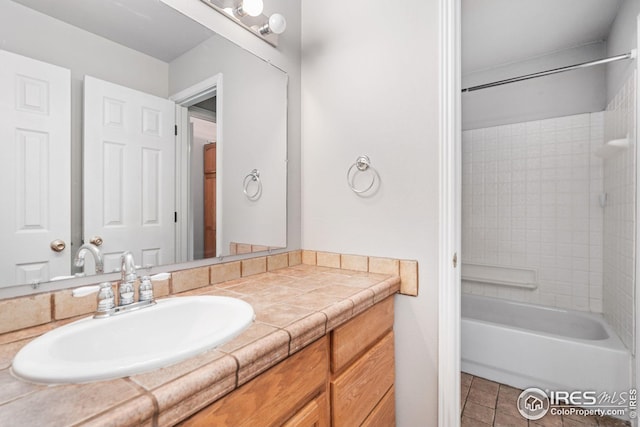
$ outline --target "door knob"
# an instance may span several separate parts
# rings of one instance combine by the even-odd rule
[[[58,252],[62,252],[66,247],[66,245],[64,241],[59,239],[56,239],[50,243],[50,247],[53,251]]]
[[[101,246],[103,242],[103,239],[99,236],[95,236],[90,239],[90,243],[96,246]]]

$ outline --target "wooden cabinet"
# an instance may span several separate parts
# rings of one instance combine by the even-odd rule
[[[216,164],[216,144],[212,143],[204,145],[204,192],[203,196],[204,204],[204,258],[216,257]]]
[[[181,426],[246,426],[250,427],[263,426],[279,426],[287,422],[292,426],[309,426],[328,427],[328,405],[322,403],[322,396],[326,391],[328,371],[328,355],[329,343],[326,336],[286,359],[259,376],[182,422]]]
[[[386,427],[395,426],[394,373],[393,297],[389,297],[270,369],[182,422],[180,426],[239,426],[336,427],[347,426]]]

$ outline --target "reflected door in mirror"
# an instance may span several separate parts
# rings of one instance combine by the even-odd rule
[[[85,108],[84,145],[84,230],[85,242],[92,236],[99,235],[103,237],[105,272],[119,269],[120,254],[127,250],[132,252],[137,263],[145,267],[173,263],[175,258],[174,236],[175,230],[175,151],[174,118],[175,104],[168,100],[87,76],[84,85]]]
[[[204,153],[204,245],[204,258],[216,257],[216,143],[212,144],[208,144],[203,147]]]
[[[4,160],[0,171],[0,197],[4,205],[0,212],[0,234],[3,238],[4,253],[0,259],[0,286],[18,283],[40,283],[49,281],[51,277],[68,275],[70,270],[70,131],[70,70],[8,52],[0,49],[0,159]]]

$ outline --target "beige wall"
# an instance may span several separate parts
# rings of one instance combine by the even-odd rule
[[[437,424],[438,280],[438,3],[415,0],[390,5],[379,1],[302,1],[302,247],[328,251],[417,259],[420,266],[420,296],[416,297],[396,296],[396,396],[398,426],[432,426]],[[368,155],[381,176],[381,186],[376,194],[368,198],[357,197],[347,186],[345,174],[350,165],[361,154]]]

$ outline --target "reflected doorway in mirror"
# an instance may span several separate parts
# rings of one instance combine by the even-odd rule
[[[220,130],[222,83],[222,74],[217,74],[171,97],[176,104],[176,120],[177,124],[176,137],[177,167],[176,204],[183,215],[178,215],[176,233],[176,256],[179,261],[187,261],[218,256],[217,251],[222,232],[217,226],[221,221],[220,158]]]

